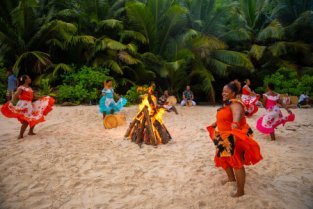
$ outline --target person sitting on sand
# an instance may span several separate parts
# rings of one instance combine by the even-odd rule
[[[303,105],[308,105],[309,103],[309,96],[308,96],[304,93],[300,95],[298,102],[298,107],[301,107]]]
[[[33,91],[30,86],[31,80],[28,75],[22,75],[19,81],[20,85],[16,92],[12,98],[13,99],[2,106],[1,110],[2,114],[7,117],[12,118],[17,118],[22,124],[19,135],[18,139],[23,138],[24,133],[28,125],[30,126],[28,135],[35,135],[34,131],[35,125],[46,120],[43,118],[51,111],[55,101],[52,97],[46,96],[41,98],[33,103],[34,96]],[[14,106],[13,104],[18,98],[18,103]]]
[[[100,111],[103,115],[103,119],[104,119],[106,115],[113,114],[120,111],[125,105],[126,105],[127,101],[126,99],[121,97],[117,95],[118,99],[119,98],[118,102],[115,102],[114,99],[114,90],[112,87],[113,85],[112,80],[108,79],[108,80],[104,82],[104,87],[102,91],[102,98],[101,98],[99,103]]]
[[[246,177],[244,165],[249,165],[258,163],[262,158],[259,145],[252,137],[252,131],[246,121],[244,105],[240,100],[236,99],[236,95],[240,92],[240,85],[236,82],[231,82],[223,87],[222,97],[224,105],[217,110],[216,121],[211,126],[207,127],[211,138],[213,141],[216,147],[215,163],[216,167],[222,167],[225,171],[228,177],[228,179],[222,183],[233,182],[237,181],[237,192],[231,196],[236,197],[244,195],[245,176]]]
[[[168,99],[170,96],[168,90],[166,90],[162,93],[164,94],[160,97],[159,96],[158,102],[158,106],[164,108],[169,112],[174,111],[177,115],[178,113],[178,112],[175,106],[171,105],[168,101]]]
[[[188,102],[192,102],[191,103],[194,107],[196,104],[196,102],[194,100],[194,95],[190,88],[189,84],[187,87],[186,85],[186,90],[184,91],[182,95],[183,99],[181,102],[181,106],[183,106],[187,105]]]

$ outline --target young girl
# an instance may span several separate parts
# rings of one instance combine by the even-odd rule
[[[244,165],[249,165],[258,163],[262,158],[259,145],[257,143],[252,137],[252,130],[246,122],[244,107],[240,100],[236,99],[236,97],[240,89],[240,84],[235,81],[224,86],[222,94],[224,105],[217,111],[216,120],[212,125],[207,128],[216,147],[215,163],[216,167],[222,167],[225,171],[228,177],[228,179],[222,183],[231,182],[237,182],[237,192],[231,196],[236,197],[244,195],[244,188],[246,175],[245,172]]]
[[[107,114],[112,114],[116,112],[118,112],[126,105],[127,101],[125,98],[120,98],[122,97],[118,96],[119,98],[118,102],[115,102],[114,99],[114,91],[112,87],[112,80],[106,80],[108,81],[104,82],[104,88],[102,91],[102,97],[100,100],[100,111],[103,115],[103,117],[104,119]]]
[[[34,131],[35,125],[41,122],[45,121],[44,116],[48,114],[52,109],[53,104],[54,106],[54,99],[48,96],[40,98],[40,99],[32,103],[34,96],[33,91],[30,87],[31,80],[28,75],[22,75],[19,81],[20,85],[18,88],[11,101],[7,102],[1,109],[2,114],[7,117],[12,118],[17,118],[22,124],[18,138],[19,139],[23,138],[24,133],[28,125],[30,126],[28,135],[35,135]],[[17,98],[18,100],[16,106],[12,105]]]
[[[274,92],[275,87],[273,83],[269,83],[267,87],[268,91],[264,94],[263,95],[263,104],[266,109],[266,114],[259,118],[257,122],[256,127],[259,131],[265,134],[270,134],[271,138],[271,140],[275,140],[275,128],[281,124],[284,124],[289,121],[293,121],[295,118],[295,116],[282,101],[281,102],[280,96],[278,93]],[[288,116],[283,116],[278,105],[278,104],[282,105],[286,110],[289,114]]]
[[[246,114],[249,118],[251,116],[258,111],[258,108],[256,104],[257,103],[259,99],[259,95],[255,94],[250,88],[251,81],[248,79],[246,79],[245,82],[245,84],[242,89],[241,101],[245,104],[247,110]]]

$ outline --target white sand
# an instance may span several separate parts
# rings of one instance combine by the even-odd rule
[[[122,139],[128,125],[111,130],[104,130],[97,106],[80,106],[76,107],[55,107],[48,117],[46,122],[41,124],[35,129],[37,136],[27,136],[22,140],[16,140],[20,126],[16,119],[7,119],[0,115],[0,208],[25,209],[60,208],[104,208],[169,209],[173,208],[184,209],[210,208],[267,209],[280,209],[284,208],[295,209],[313,208],[313,143],[312,130],[313,126],[312,109],[293,110],[296,114],[296,121],[278,129],[277,134],[277,141],[271,143],[268,136],[262,135],[254,129],[257,118],[265,111],[262,109],[248,121],[255,131],[255,139],[259,142],[264,159],[258,165],[247,167],[246,195],[240,198],[231,198],[230,194],[235,191],[235,184],[231,183],[222,186],[220,182],[225,178],[224,170],[215,168],[213,159],[215,151],[214,146],[209,138],[205,127],[214,121],[216,108],[212,107],[206,107],[178,108],[180,115],[166,113],[164,121],[173,138],[171,143],[157,147],[143,145],[141,149],[135,144]],[[124,109],[129,123],[137,111],[137,106]]]

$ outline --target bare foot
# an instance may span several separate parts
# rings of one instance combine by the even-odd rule
[[[23,136],[19,135],[17,139],[20,139],[25,138]]]
[[[28,135],[35,135],[37,134],[33,132],[29,132]]]
[[[227,179],[228,180],[223,180],[222,179],[221,184],[224,185],[227,183],[231,182],[235,182],[235,180],[231,180]]]
[[[244,195],[244,193],[242,190],[241,192],[237,191],[235,194],[231,195],[233,198],[240,197]]]

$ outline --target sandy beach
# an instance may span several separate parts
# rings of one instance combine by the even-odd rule
[[[209,138],[206,127],[214,121],[217,107],[200,106],[188,108],[178,107],[179,115],[167,112],[164,116],[164,122],[174,139],[169,144],[156,147],[144,145],[141,149],[135,144],[122,138],[129,124],[108,131],[103,128],[102,119],[97,106],[87,106],[65,107],[56,106],[46,118],[46,122],[38,125],[35,130],[37,136],[27,136],[22,140],[17,140],[20,123],[15,119],[8,119],[0,115],[0,209],[48,209],[52,208],[71,209],[119,209],[125,208],[148,209],[226,209],[230,208],[251,209],[306,209],[313,208],[313,109],[299,109],[293,110],[296,115],[296,121],[277,128],[277,142],[270,141],[268,136],[260,134],[255,128],[256,119],[266,111],[262,109],[247,121],[253,129],[264,159],[256,166],[247,166],[246,195],[239,198],[229,197],[236,189],[234,182],[222,186],[221,182],[226,176],[223,170],[215,168],[213,159],[215,151],[214,145]],[[123,109],[129,123],[138,110],[136,106]]]

